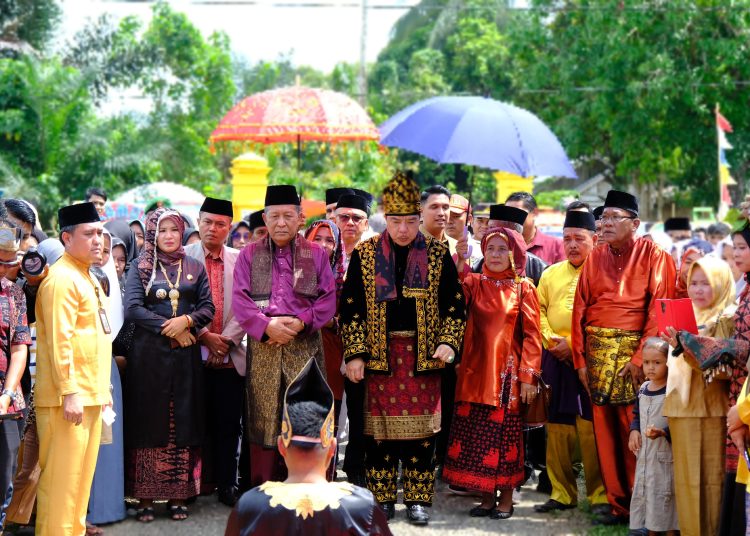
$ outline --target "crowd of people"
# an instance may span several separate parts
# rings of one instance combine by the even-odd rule
[[[262,208],[237,222],[231,201],[206,197],[196,223],[161,199],[146,208],[143,220],[106,219],[107,193],[92,187],[83,202],[59,208],[55,237],[42,233],[33,205],[22,199],[0,199],[0,524],[36,525],[37,535],[102,534],[104,525],[126,519],[126,498],[135,504],[135,520],[148,524],[158,516],[156,502],[167,501],[167,515],[176,522],[188,518],[194,497],[213,494],[229,508],[226,534],[327,533],[388,534],[401,488],[408,522],[427,526],[438,478],[454,493],[478,497],[467,515],[505,521],[514,516],[515,491],[532,477],[550,499],[533,507],[541,514],[577,508],[580,468],[596,525],[628,524],[631,534],[665,533],[739,535],[747,530],[750,418],[746,365],[750,353],[749,298],[745,276],[750,270],[750,226],[733,233],[724,223],[693,230],[687,218],[671,218],[660,233],[640,221],[638,198],[612,189],[598,208],[575,200],[566,210],[561,239],[541,232],[535,221],[539,211],[532,194],[515,192],[502,204],[475,204],[439,185],[421,191],[410,172],[397,172],[379,196],[346,187],[326,191],[326,218],[307,221],[295,186],[268,186]],[[659,329],[656,308],[689,297],[697,331],[682,324]],[[345,480],[337,479],[339,425],[346,423]]]

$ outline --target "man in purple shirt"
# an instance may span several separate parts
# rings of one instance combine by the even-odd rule
[[[528,214],[523,226],[523,236],[527,246],[527,251],[534,254],[550,265],[559,262],[565,261],[566,257],[563,246],[562,240],[543,233],[535,226],[535,219],[539,212],[536,201],[532,195],[526,192],[515,192],[507,198],[505,205],[525,210]]]
[[[268,480],[284,480],[285,469],[276,447],[279,434],[282,410],[280,402],[287,387],[312,357],[325,370],[320,330],[336,313],[335,284],[327,253],[323,249],[299,236],[297,232],[301,212],[300,201],[294,186],[277,185],[267,187],[263,219],[270,234],[266,239],[246,246],[239,255],[235,268],[232,307],[236,318],[248,335],[247,372],[247,420],[246,427],[251,448],[251,486],[257,486]]]

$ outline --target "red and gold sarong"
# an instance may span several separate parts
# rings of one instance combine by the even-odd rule
[[[418,439],[430,437],[441,430],[441,371],[415,376],[416,350],[416,338],[414,332],[391,332],[389,336],[388,354],[392,373],[387,375],[368,374],[366,378],[366,393],[364,434],[373,436],[375,440]]]

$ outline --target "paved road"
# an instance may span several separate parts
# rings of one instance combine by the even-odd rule
[[[529,486],[522,489],[520,503],[516,505],[514,518],[507,520],[494,520],[468,517],[468,511],[475,503],[473,498],[456,496],[448,492],[444,484],[439,483],[430,523],[427,527],[414,527],[407,522],[403,504],[397,507],[396,518],[391,524],[392,533],[397,536],[418,536],[460,534],[464,536],[476,536],[509,534],[534,536],[586,534],[590,528],[588,516],[580,510],[549,514],[538,514],[533,511],[533,505],[545,501],[547,497],[534,491]],[[163,505],[157,505],[157,518],[152,524],[141,524],[131,518],[121,523],[104,528],[107,536],[132,536],[221,535],[230,510],[216,501],[215,497],[201,497],[191,508],[191,518],[182,522],[173,522],[167,518]]]

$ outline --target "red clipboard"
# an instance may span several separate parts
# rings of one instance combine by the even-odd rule
[[[666,328],[671,326],[678,331],[687,331],[693,334],[698,334],[698,329],[691,298],[686,298],[682,299],[656,299],[656,313],[658,325],[658,334],[666,333]]]

